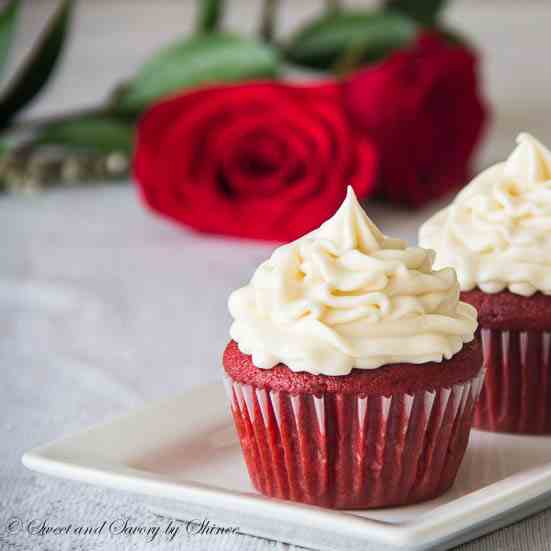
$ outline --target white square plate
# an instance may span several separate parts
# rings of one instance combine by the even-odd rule
[[[28,468],[47,474],[144,494],[153,498],[156,510],[181,518],[194,518],[208,510],[218,524],[227,521],[245,532],[318,549],[381,549],[387,546],[413,550],[448,548],[508,524],[551,505],[551,437],[502,435],[473,431],[468,450],[454,487],[442,497],[425,503],[407,507],[365,511],[336,511],[263,497],[255,492],[249,481],[226,401],[222,384],[214,384],[148,407],[119,419],[33,450],[24,455],[23,462]]]

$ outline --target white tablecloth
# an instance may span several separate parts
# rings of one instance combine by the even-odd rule
[[[26,471],[19,462],[23,451],[149,401],[220,377],[220,355],[228,336],[229,316],[226,309],[227,293],[247,280],[255,266],[270,253],[269,245],[198,236],[150,215],[140,206],[131,185],[50,192],[36,197],[0,197],[0,363],[3,380],[0,390],[0,549],[24,550],[32,549],[69,550],[177,548],[225,551],[235,549],[268,550],[285,546],[243,535],[189,537],[169,545],[163,539],[147,543],[143,537],[75,536],[31,536],[22,531],[8,532],[9,518],[48,520],[51,525],[95,525],[125,517],[135,524],[149,526],[159,522],[140,498],[84,485],[55,480]],[[486,59],[487,88],[494,102],[495,124],[480,159],[483,165],[506,154],[518,129],[529,129],[551,144],[551,126],[548,122],[551,73],[547,68],[551,6],[544,2],[499,2],[456,2],[449,14],[451,20],[469,31],[483,49]],[[80,2],[77,30],[57,81],[31,112],[33,116],[88,104],[105,94],[111,84],[134,69],[147,53],[189,25],[190,4],[173,1],[107,2]],[[462,547],[466,550],[520,549],[533,551],[551,549],[551,510]],[[429,211],[413,216],[376,207],[369,211],[388,233],[414,240],[418,223]],[[22,57],[52,1],[27,2],[15,59]],[[287,2],[281,25],[285,25],[298,13],[304,14],[315,1],[302,0],[291,8]],[[240,21],[239,13],[233,12],[232,21]]]

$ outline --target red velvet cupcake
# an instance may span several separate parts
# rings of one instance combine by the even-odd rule
[[[419,365],[408,363],[391,365],[372,370],[355,370],[343,377],[294,373],[281,363],[268,371],[255,367],[249,355],[244,355],[232,340],[226,348],[223,362],[228,378],[232,412],[251,480],[258,491],[269,496],[338,509],[364,509],[412,504],[439,496],[452,485],[468,444],[474,408],[482,383],[482,351],[478,339],[468,344],[454,357],[441,363],[431,362]]]
[[[460,193],[450,206],[436,215],[420,229],[420,244],[436,250],[436,265],[455,267],[462,290],[461,299],[477,308],[479,316],[479,330],[482,340],[486,378],[474,419],[474,426],[489,431],[534,434],[551,434],[551,375],[550,354],[551,332],[551,170],[551,153],[539,142],[527,134],[522,134],[517,138],[518,145],[507,161],[494,166],[482,173]]]
[[[551,297],[539,293],[526,297],[505,291],[493,295],[478,290],[461,293],[462,299],[477,308],[485,362],[488,369],[486,380],[475,414],[475,426],[482,429],[500,432],[540,434],[551,434],[551,360],[550,355],[551,333]]]
[[[229,305],[234,321],[223,361],[232,412],[250,478],[256,489],[265,495],[338,509],[363,509],[403,505],[433,498],[447,490],[453,483],[468,442],[475,403],[482,384],[482,353],[479,341],[474,338],[477,311],[459,300],[459,287],[453,270],[432,270],[433,251],[405,246],[404,242],[384,236],[366,216],[350,190],[346,200],[334,217],[315,231],[275,251],[271,258],[259,267],[249,285],[232,294]]]

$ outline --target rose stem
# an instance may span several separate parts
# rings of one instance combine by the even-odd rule
[[[279,0],[264,0],[262,11],[260,30],[260,35],[264,41],[270,43],[273,41],[277,6]]]
[[[328,13],[335,12],[339,11],[341,9],[340,0],[326,0],[326,10]]]

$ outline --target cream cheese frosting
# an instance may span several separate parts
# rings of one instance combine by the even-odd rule
[[[551,295],[551,152],[532,136],[522,132],[517,139],[517,146],[506,161],[493,166],[483,172],[461,191],[450,205],[430,219],[420,228],[419,243],[437,252],[435,267],[451,266],[456,270],[462,291],[468,291],[477,287],[488,294],[505,290],[528,297],[538,291]]]
[[[248,285],[232,293],[229,300],[229,309],[234,320],[230,332],[242,352],[251,355],[254,365],[266,370],[282,362],[294,371],[305,371],[313,374],[346,375],[354,368],[373,369],[386,364],[405,362],[418,364],[450,358],[460,350],[464,343],[472,340],[477,326],[476,309],[459,300],[459,286],[453,269],[433,270],[434,251],[416,247],[408,247],[404,241],[387,237],[379,231],[360,206],[350,186],[345,200],[334,216],[313,232],[275,250],[270,259],[260,265]]]

